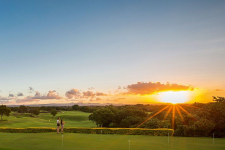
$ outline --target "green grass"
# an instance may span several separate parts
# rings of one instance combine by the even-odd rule
[[[18,149],[31,150],[29,149],[36,150],[40,149],[45,150],[55,149],[53,150],[62,150],[60,149],[67,150],[73,149],[80,150],[128,150],[128,140],[130,140],[130,150],[145,150],[149,149],[158,150],[219,150],[225,150],[225,139],[215,139],[215,144],[213,144],[212,138],[201,138],[179,137],[170,137],[170,143],[167,142],[167,137],[159,136],[130,135],[109,135],[89,134],[83,134],[65,133],[63,139],[63,147],[62,144],[62,134],[50,133],[0,133],[1,140],[0,141],[0,149],[5,149],[9,150],[10,149],[14,150]]]
[[[94,122],[88,120],[88,115],[89,117],[90,113],[88,113],[77,111],[66,111],[62,112],[59,112],[53,119],[52,116],[50,113],[41,113],[36,117],[30,117],[29,114],[19,114],[14,112],[13,111],[9,117],[3,116],[3,120],[5,121],[0,121],[0,127],[12,127],[16,128],[35,127],[52,127],[56,128],[56,121],[58,117],[59,117],[65,121],[65,127],[96,127],[95,123],[92,123]]]
[[[68,150],[72,149],[81,150],[128,150],[128,139],[130,142],[131,150],[145,150],[149,149],[160,150],[214,150],[225,150],[225,139],[215,139],[215,144],[213,144],[212,138],[174,137],[170,137],[170,143],[168,143],[167,137],[159,136],[130,135],[112,135],[86,134],[64,133],[64,144],[62,147],[62,135],[54,133],[0,133],[1,140],[0,141],[0,150],[31,150],[40,150],[38,149],[47,150],[53,149],[55,150],[59,149]],[[19,128],[34,127],[56,127],[56,121],[58,116],[66,121],[65,127],[96,127],[95,123],[88,120],[90,113],[86,113],[77,111],[66,111],[57,114],[57,116],[52,119],[51,113],[40,113],[40,115],[36,117],[30,117],[29,114],[18,114],[12,113],[10,117],[3,117],[4,121],[0,122],[0,127],[15,127]]]

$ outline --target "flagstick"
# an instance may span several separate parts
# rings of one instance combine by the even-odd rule
[[[101,140],[102,138],[102,129],[101,131]]]
[[[168,134],[168,144],[169,142],[169,132]]]
[[[128,140],[129,144],[129,150],[130,150],[130,140]]]
[[[62,136],[62,147],[63,145],[63,134]]]

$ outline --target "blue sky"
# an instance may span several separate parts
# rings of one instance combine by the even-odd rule
[[[0,96],[7,97],[10,93],[15,95],[21,91],[26,97],[35,93],[28,93],[28,87],[33,87],[34,90],[44,94],[51,90],[56,90],[61,96],[65,96],[65,92],[73,88],[87,91],[89,87],[94,87],[96,91],[101,91],[107,94],[110,90],[112,94],[120,86],[125,86],[139,82],[159,82],[164,83],[168,82],[184,85],[191,85],[195,87],[208,90],[221,89],[225,89],[225,71],[224,67],[225,61],[225,1],[220,0],[210,1],[205,0],[199,1],[119,1],[66,1],[48,0],[32,1],[0,0],[0,81]]]

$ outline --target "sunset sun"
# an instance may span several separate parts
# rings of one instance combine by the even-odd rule
[[[174,104],[179,103],[183,103],[187,101],[188,97],[188,91],[180,91],[176,92],[172,91],[167,91],[169,92],[165,92],[159,93],[159,97],[160,101],[168,103],[172,103]]]

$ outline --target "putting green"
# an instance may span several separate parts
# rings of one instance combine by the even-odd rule
[[[128,140],[130,140],[130,150],[145,150],[149,149],[158,150],[219,150],[225,150],[225,139],[215,139],[215,144],[213,144],[212,138],[175,137],[170,137],[170,141],[168,144],[168,138],[161,136],[155,136],[133,135],[110,135],[88,134],[84,134],[64,133],[63,138],[63,147],[62,144],[62,135],[54,133],[0,133],[1,140],[0,141],[0,149],[5,149],[9,150],[10,149],[14,150],[19,149],[28,150],[32,149],[33,150],[52,150],[50,149],[59,150],[69,150],[73,149],[78,150],[129,150],[129,144]]]
[[[38,116],[34,117],[30,117],[29,114],[21,114],[13,112],[11,113],[9,117],[3,116],[3,120],[5,121],[0,122],[0,127],[10,127],[17,128],[36,127],[52,127],[56,128],[56,121],[58,117],[62,118],[65,122],[65,127],[96,127],[96,124],[91,121],[88,120],[88,115],[89,117],[90,113],[88,113],[77,111],[62,111],[64,112],[59,112],[53,119],[52,116],[50,113],[40,113]]]

